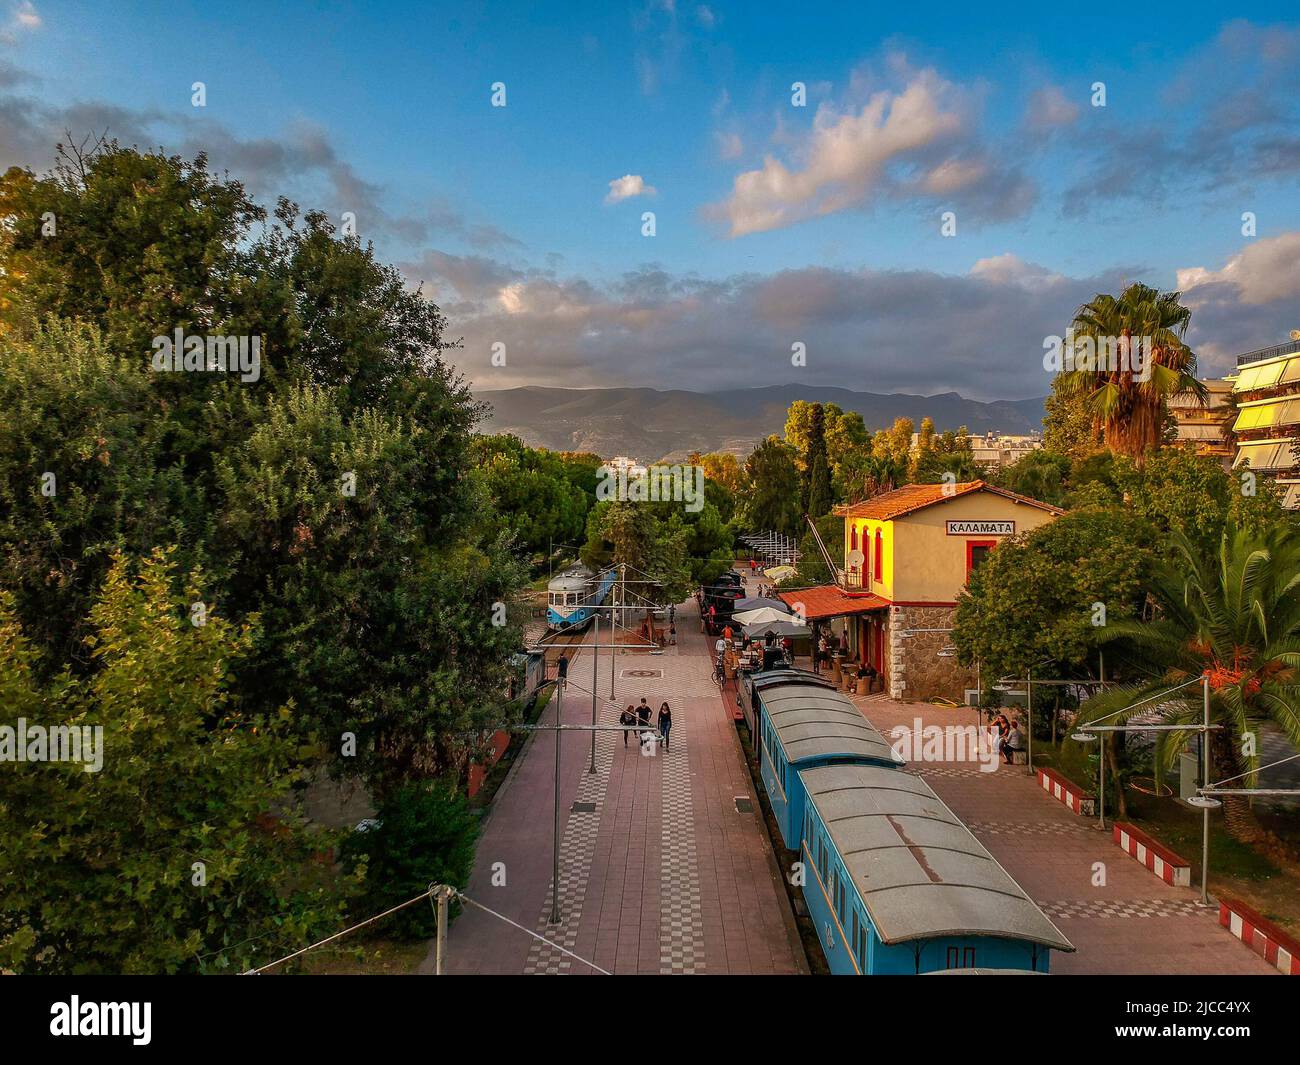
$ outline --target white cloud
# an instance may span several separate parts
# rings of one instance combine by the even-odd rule
[[[736,175],[729,199],[708,209],[711,215],[726,222],[733,237],[785,227],[821,215],[861,206],[880,194],[938,197],[996,191],[992,210],[1020,210],[1030,197],[1023,179],[991,164],[974,139],[973,121],[958,89],[931,69],[906,73],[909,80],[901,91],[877,90],[863,106],[840,109],[827,102],[818,107],[811,133],[794,144],[791,164],[767,155],[761,168]]]
[[[998,285],[1013,285],[1032,291],[1040,291],[1067,282],[1067,278],[1040,265],[1025,261],[1013,253],[1005,252],[1000,255],[978,259],[969,272],[972,277]]]
[[[31,0],[19,0],[21,1],[10,5],[10,19],[0,32],[0,42],[7,44],[14,44],[20,32],[32,32],[40,28],[44,22]]]
[[[627,174],[609,182],[609,191],[605,198],[605,203],[610,204],[643,195],[652,196],[656,194],[656,189],[646,183],[641,175]]]
[[[1254,307],[1280,300],[1300,298],[1300,231],[1292,231],[1251,243],[1229,258],[1221,269],[1213,270],[1202,267],[1183,268],[1177,271],[1177,284],[1179,289],[1193,295],[1198,288],[1223,283],[1232,284],[1238,291],[1240,302]]]
[[[1081,109],[1078,103],[1067,98],[1063,90],[1057,85],[1048,85],[1034,92],[1030,97],[1025,118],[1026,125],[1031,131],[1042,132],[1072,124],[1078,119]]]

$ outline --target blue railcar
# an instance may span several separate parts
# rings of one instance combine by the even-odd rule
[[[762,781],[786,846],[797,851],[803,821],[804,791],[798,771],[816,766],[850,763],[896,766],[902,764],[890,745],[843,694],[817,680],[808,679],[800,670],[778,671],[795,675],[785,682],[759,683],[756,745]]]
[[[597,608],[605,602],[617,577],[617,571],[611,567],[597,574],[581,564],[570,567],[554,576],[548,584],[547,626],[550,631],[565,631],[583,628],[590,622]]]
[[[831,971],[837,974],[905,975],[974,969],[1047,973],[1052,950],[1073,951],[1074,947],[924,781],[900,770],[866,765],[836,765],[802,770],[800,776],[806,798],[800,850],[806,877],[804,895]]]
[[[1051,950],[1074,951],[1071,944],[923,780],[903,770],[901,760],[855,705],[819,677],[797,670],[778,670],[747,677],[741,703],[754,732],[763,783],[786,847],[799,853],[804,873],[803,892],[831,971],[838,974],[921,974],[971,970],[1047,973]]]

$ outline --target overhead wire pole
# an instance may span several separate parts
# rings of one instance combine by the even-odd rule
[[[559,866],[560,842],[560,788],[562,731],[562,704],[564,687],[567,675],[567,661],[561,656],[557,681],[555,744],[554,815],[552,905],[549,921],[553,924],[560,924],[559,899],[560,889]]]
[[[593,664],[592,685],[592,729],[589,774],[594,774],[596,770],[596,734],[594,728],[598,723],[597,696],[596,692],[598,679],[599,648],[599,624],[600,616],[598,610],[593,612],[593,649],[592,660]]]

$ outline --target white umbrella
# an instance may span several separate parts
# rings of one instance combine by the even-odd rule
[[[775,622],[798,622],[797,617],[786,611],[782,611],[769,607],[763,607],[732,614],[732,619],[745,626]]]

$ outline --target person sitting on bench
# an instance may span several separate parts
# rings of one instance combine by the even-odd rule
[[[1012,721],[1003,739],[1001,748],[1007,764],[1013,764],[1015,752],[1021,749],[1022,737],[1019,718]]]

